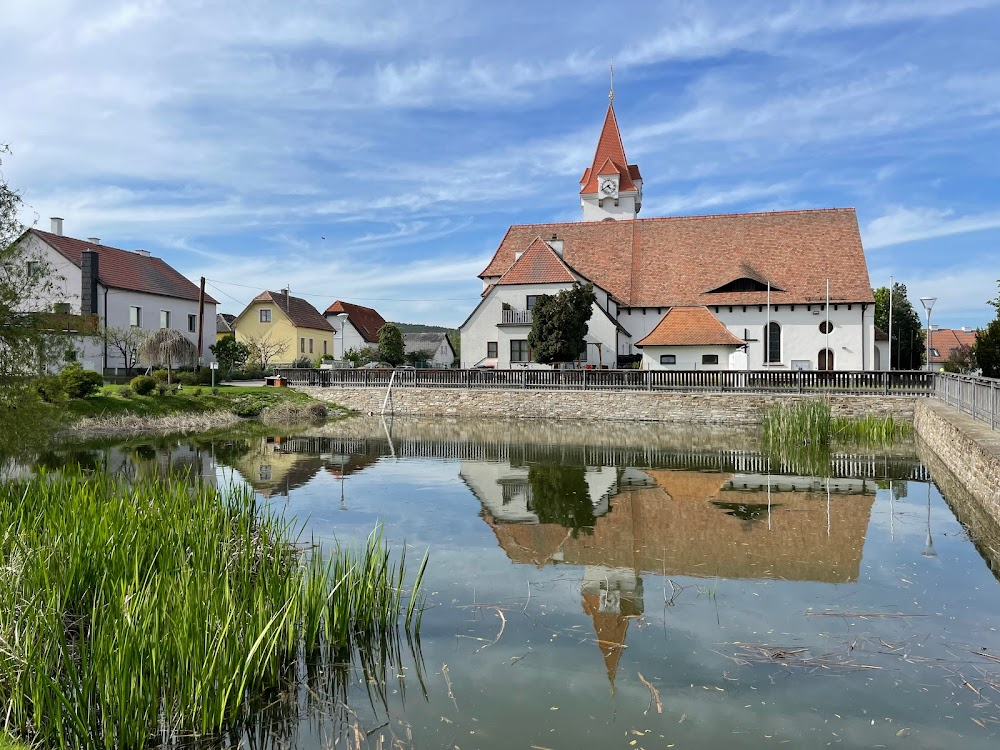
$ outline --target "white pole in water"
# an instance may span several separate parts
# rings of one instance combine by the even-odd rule
[[[894,283],[893,276],[890,276],[889,291],[889,308],[888,327],[889,349],[889,362],[887,370],[892,370],[892,365],[891,361],[892,357],[892,333],[893,323],[892,318],[894,290]]]

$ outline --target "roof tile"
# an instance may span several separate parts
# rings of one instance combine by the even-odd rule
[[[347,313],[348,319],[355,328],[368,343],[378,343],[378,331],[386,322],[378,312],[370,308],[337,300],[326,309],[325,315]]]
[[[651,346],[741,346],[747,343],[734,335],[705,307],[675,307],[668,311],[654,329],[645,337],[636,343],[636,347]]]
[[[771,304],[802,304],[824,302],[828,278],[832,303],[874,303],[855,211],[851,209],[824,209],[797,211],[511,226],[481,277],[492,279],[503,276],[514,264],[515,254],[538,237],[558,236],[564,243],[562,260],[580,274],[611,293],[625,307],[646,307],[767,304],[767,292],[709,292],[730,280],[746,276],[748,267],[765,272],[772,285]]]
[[[97,244],[36,229],[29,231],[52,247],[64,257],[78,267],[81,263],[82,252],[89,250],[97,251],[99,258],[99,283],[107,287],[195,301],[199,300],[199,287],[189,280],[160,258],[101,244]],[[218,304],[216,300],[206,293],[205,302],[209,304]]]
[[[253,302],[273,302],[282,310],[296,327],[300,327],[326,331],[333,330],[329,322],[306,300],[288,295],[285,291],[279,292],[265,291],[254,298]]]
[[[496,283],[502,285],[554,283],[573,283],[577,281],[564,262],[552,248],[539,237],[536,237],[522,254]]]

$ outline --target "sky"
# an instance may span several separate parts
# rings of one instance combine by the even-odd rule
[[[203,275],[224,312],[238,313],[259,290],[288,287],[323,311],[335,298],[376,308],[389,320],[456,326],[479,301],[481,273],[510,224],[580,220],[579,177],[591,161],[608,101],[609,61],[614,58],[615,107],[627,156],[643,171],[643,217],[855,206],[873,284],[903,282],[917,310],[920,296],[936,296],[932,324],[979,327],[994,317],[1000,266],[1000,0],[805,0],[798,2],[609,3],[337,0],[0,0],[0,40],[5,51],[0,140],[13,150],[3,161],[4,176],[24,196],[23,222],[47,229],[50,215],[65,218],[65,234],[156,254],[195,281]]]

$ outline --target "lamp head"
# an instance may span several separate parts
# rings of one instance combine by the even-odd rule
[[[932,297],[921,297],[920,301],[928,314],[930,314],[932,308],[936,301],[936,298]]]

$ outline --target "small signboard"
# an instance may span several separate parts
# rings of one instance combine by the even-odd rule
[[[219,369],[218,368],[218,364],[217,362],[214,362],[210,363],[210,369],[215,370]]]

